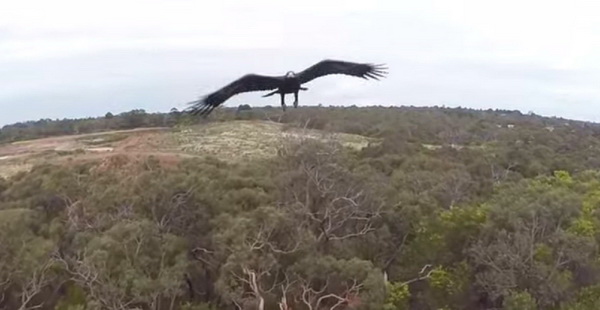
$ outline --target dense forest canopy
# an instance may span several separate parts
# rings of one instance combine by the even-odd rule
[[[5,126],[0,133],[0,141],[7,142],[57,135],[151,126],[184,128],[190,124],[248,119],[278,121],[289,126],[363,135],[377,140],[361,150],[347,149],[337,143],[303,139],[281,145],[276,157],[250,161],[230,162],[211,156],[184,159],[174,165],[163,165],[152,156],[136,161],[118,155],[67,165],[48,163],[0,181],[0,309],[258,309],[262,310],[421,309],[527,309],[592,310],[600,303],[600,126],[592,123],[545,117],[512,111],[403,107],[302,107],[283,114],[278,108],[220,109],[206,120],[195,120],[179,112],[149,114],[141,110],[91,119],[28,122]]]

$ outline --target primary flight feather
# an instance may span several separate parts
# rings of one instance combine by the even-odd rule
[[[308,89],[301,86],[301,85],[319,77],[334,74],[340,74],[358,77],[366,79],[372,78],[377,80],[385,76],[387,68],[382,65],[378,65],[367,63],[357,63],[335,60],[324,60],[296,74],[292,71],[287,72],[285,76],[269,76],[254,74],[247,74],[216,91],[190,103],[189,112],[195,115],[207,115],[214,109],[226,101],[233,96],[245,92],[275,90],[263,96],[266,97],[279,93],[281,97],[281,105],[284,111],[286,110],[285,99],[285,94],[294,94],[295,99],[293,104],[296,109],[298,102],[298,91]]]

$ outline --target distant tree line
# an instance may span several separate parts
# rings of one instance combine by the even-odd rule
[[[175,109],[168,113],[148,113],[142,109],[135,109],[130,111],[121,113],[114,115],[108,111],[104,117],[93,117],[77,119],[64,119],[60,120],[42,119],[34,121],[21,122],[3,126],[0,130],[0,143],[64,135],[81,134],[98,132],[112,130],[120,130],[137,128],[142,127],[169,127],[175,125],[178,121],[180,113]]]

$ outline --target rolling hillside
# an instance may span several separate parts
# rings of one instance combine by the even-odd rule
[[[277,147],[284,141],[306,139],[313,139],[321,141],[334,140],[350,148],[360,150],[376,140],[357,135],[341,133],[330,133],[317,130],[294,128],[284,128],[283,124],[267,121],[233,121],[220,123],[210,123],[177,129],[172,129],[163,127],[134,129],[54,137],[22,141],[0,145],[0,176],[7,178],[18,172],[27,171],[36,164],[48,162],[59,163],[68,163],[101,159],[115,155],[125,156],[139,160],[149,156],[168,162],[176,162],[180,159],[201,156],[214,156],[220,159],[234,161],[271,157],[277,155]]]
[[[179,113],[153,114],[137,113],[91,119],[30,122],[6,126],[0,133],[0,289],[0,309],[146,309],[175,310],[255,309],[334,310],[532,309],[593,310],[600,301],[600,128],[597,124],[504,111],[433,108],[351,108],[319,107],[292,109],[283,115],[279,109],[264,107],[241,112],[234,109],[220,109],[208,120],[193,119]]]

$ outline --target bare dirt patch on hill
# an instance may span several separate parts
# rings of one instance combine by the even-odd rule
[[[316,130],[305,130],[300,128],[288,127],[276,122],[260,121],[230,121],[228,122],[213,122],[176,129],[170,128],[145,128],[78,135],[45,138],[0,145],[0,177],[7,178],[20,172],[30,170],[34,165],[45,162],[62,163],[68,164],[77,161],[95,161],[106,162],[107,158],[115,156],[131,160],[143,160],[151,155],[163,164],[172,165],[184,158],[206,156],[214,156],[223,160],[232,161],[262,158],[276,155],[278,146],[286,140],[295,139],[303,139],[334,140],[352,149],[361,149],[373,141],[363,136],[339,133],[329,133]]]

